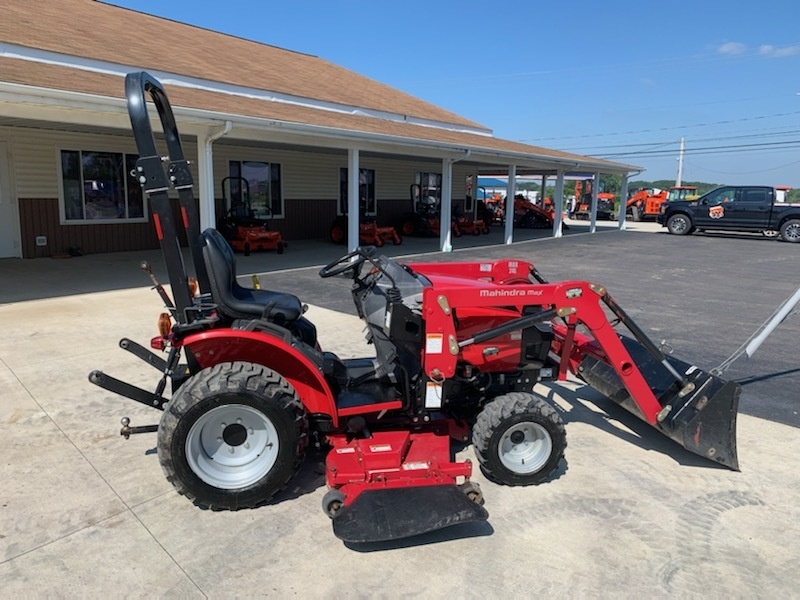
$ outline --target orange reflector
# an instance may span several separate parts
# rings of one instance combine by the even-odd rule
[[[158,330],[163,339],[164,338],[168,337],[171,331],[171,317],[169,313],[161,313],[158,320]]]
[[[158,214],[153,214],[154,225],[158,239],[160,242],[163,238],[163,232],[161,227],[160,218]]]
[[[192,297],[196,297],[199,287],[197,279],[193,277],[188,277],[188,285],[191,298]]]

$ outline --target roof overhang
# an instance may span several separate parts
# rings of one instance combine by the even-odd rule
[[[375,130],[380,128],[379,119],[364,121],[373,131],[218,111],[172,104],[182,134],[202,138],[228,121],[234,126],[225,139],[265,143],[275,143],[344,150],[353,149],[381,154],[440,159],[466,160],[486,170],[496,166],[497,171],[514,164],[519,175],[554,175],[560,172],[596,172],[622,174],[641,171],[640,167],[574,155],[557,156],[537,152],[535,147],[525,147],[521,150],[492,147],[506,142],[489,136],[437,132],[434,128],[409,125],[404,128],[415,133],[389,133]],[[124,98],[67,90],[0,82],[0,114],[5,115],[1,123],[44,128],[58,124],[58,128],[68,126],[130,132],[130,123]],[[154,120],[154,130],[161,128]],[[386,123],[386,130],[393,127]],[[435,139],[441,136],[450,139]],[[507,142],[515,146],[523,145]]]

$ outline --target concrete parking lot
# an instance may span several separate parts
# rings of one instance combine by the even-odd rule
[[[0,495],[0,588],[5,596],[248,596],[371,597],[615,596],[792,597],[798,595],[797,568],[800,563],[800,457],[797,339],[800,319],[788,319],[753,359],[738,361],[727,375],[744,385],[737,433],[741,473],[718,468],[687,452],[578,382],[539,388],[562,412],[569,442],[564,463],[553,480],[537,487],[513,488],[491,484],[478,472],[490,517],[487,524],[463,526],[399,543],[350,547],[335,538],[319,506],[325,490],[320,455],[311,455],[291,487],[266,507],[236,512],[203,511],[175,493],[159,469],[154,435],[138,435],[125,442],[118,434],[120,416],[129,416],[135,424],[157,423],[159,413],[89,385],[86,374],[97,368],[143,387],[153,388],[157,373],[116,346],[122,336],[145,342],[154,335],[161,303],[137,267],[141,255],[85,256],[68,260],[0,261],[0,450],[3,456]],[[678,238],[651,226],[588,236],[576,229],[562,239],[538,238],[512,245],[467,249],[410,260],[468,260],[512,256],[534,261],[549,280],[588,279],[606,285],[618,302],[657,340],[666,339],[680,357],[708,369],[722,362],[800,283],[796,267],[800,247],[756,236],[707,234]],[[262,286],[294,292],[311,305],[308,316],[317,326],[322,347],[346,357],[367,354],[345,280],[319,280],[318,265],[339,251],[313,246],[308,249],[290,247],[285,256],[259,255],[239,259],[241,274],[260,273]],[[409,242],[392,252],[425,250]],[[158,253],[144,253],[158,267]]]

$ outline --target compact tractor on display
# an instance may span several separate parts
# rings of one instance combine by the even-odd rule
[[[213,228],[200,233],[191,177],[168,100],[159,83],[144,72],[126,77],[128,105],[139,152],[137,174],[150,201],[172,289],[171,298],[161,286],[155,285],[169,312],[162,315],[151,348],[167,352],[166,359],[125,338],[120,345],[162,372],[154,393],[94,370],[90,382],[163,412],[158,425],[133,426],[123,418],[122,435],[157,431],[158,460],[176,490],[203,507],[232,510],[262,505],[287,485],[299,468],[311,443],[326,449],[325,468],[327,487],[322,506],[339,538],[351,543],[393,540],[488,517],[478,485],[471,480],[472,461],[456,459],[454,446],[472,441],[481,471],[493,482],[515,486],[543,483],[558,469],[566,448],[565,428],[558,411],[532,389],[538,381],[575,375],[690,451],[738,470],[734,431],[740,386],[663,354],[600,285],[583,281],[547,282],[529,261],[514,260],[456,263],[401,263],[377,254],[374,248],[360,248],[323,267],[321,277],[345,276],[352,279],[352,297],[377,356],[345,360],[319,347],[315,326],[303,316],[306,308],[294,294],[242,287],[236,280],[234,255],[224,238]],[[184,266],[167,193],[171,186],[178,191],[199,289],[194,292]],[[168,156],[163,159],[156,150],[146,106],[147,93],[154,99],[165,134]],[[607,315],[627,327],[633,338],[618,335]],[[173,391],[171,398],[163,395],[169,381]]]

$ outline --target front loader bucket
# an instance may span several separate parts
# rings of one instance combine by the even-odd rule
[[[653,426],[691,452],[735,470],[739,470],[736,445],[736,420],[741,387],[735,382],[729,382],[678,359],[671,358],[667,359],[675,370],[683,374],[691,385],[691,391],[684,391],[665,367],[648,352],[645,347],[636,341],[622,336],[623,344],[664,410],[660,413],[658,422]],[[629,411],[644,420],[643,415],[612,367],[594,357],[586,356],[579,365],[578,374],[586,383]]]
[[[336,536],[346,542],[355,543],[380,542],[406,538],[467,522],[484,521],[488,518],[488,513],[483,507],[469,499],[455,484],[372,490],[368,490],[359,494],[351,504],[341,508],[333,519],[333,531]]]

